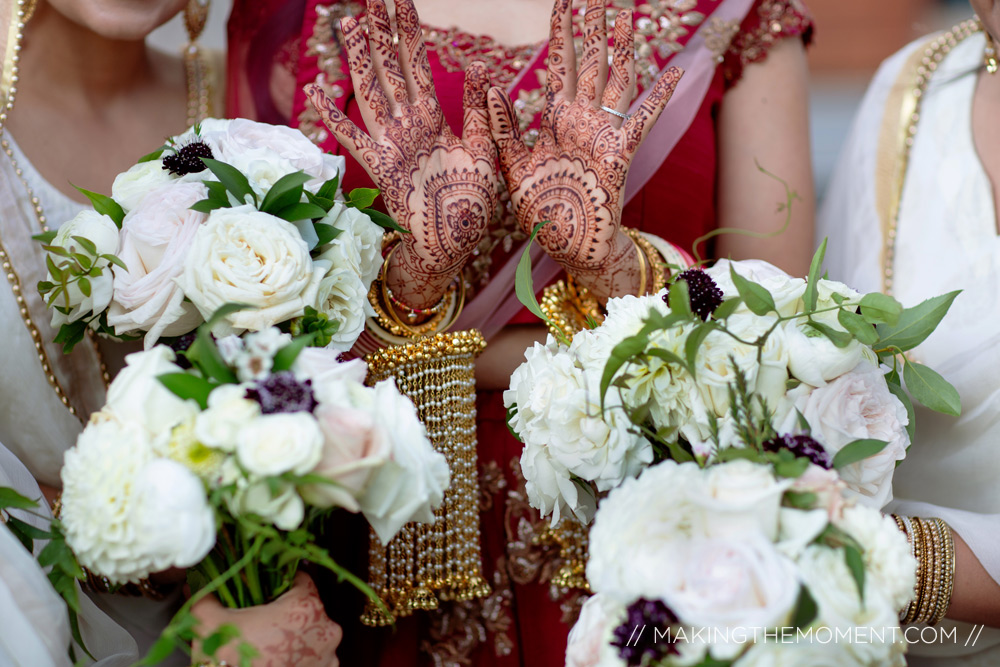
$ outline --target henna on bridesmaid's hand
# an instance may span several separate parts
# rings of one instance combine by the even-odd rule
[[[671,66],[658,81],[634,115],[627,122],[599,107],[605,106],[624,113],[630,104],[636,82],[631,11],[622,10],[615,21],[614,52],[609,74],[604,0],[588,0],[581,64],[576,66],[572,34],[572,0],[557,0],[553,13],[547,67],[546,102],[535,147],[530,151],[521,139],[514,107],[506,91],[496,86],[489,91],[489,110],[492,134],[497,143],[501,167],[521,228],[528,233],[541,221],[550,221],[538,232],[538,243],[578,281],[602,299],[646,289],[640,284],[640,257],[634,244],[620,230],[624,188],[631,160],[673,93],[683,71]]]
[[[499,184],[495,169],[496,149],[490,134],[487,95],[491,83],[486,67],[477,61],[468,67],[465,78],[463,139],[456,137],[448,127],[435,92],[422,31],[412,0],[395,1],[399,50],[398,54],[384,0],[368,0],[369,36],[365,35],[359,23],[351,17],[342,20],[348,63],[367,133],[359,128],[314,84],[305,87],[308,96],[334,137],[348,149],[380,188],[390,214],[409,233],[402,236],[402,246],[393,256],[385,277],[394,296],[414,308],[425,308],[437,302],[482,239],[498,200]]]

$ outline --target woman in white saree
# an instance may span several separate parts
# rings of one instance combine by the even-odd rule
[[[884,62],[866,95],[819,216],[819,235],[830,237],[827,261],[831,276],[864,291],[881,290],[892,294],[909,307],[930,296],[962,289],[941,327],[913,352],[917,360],[930,364],[956,387],[962,398],[962,417],[953,418],[917,408],[918,436],[895,478],[894,501],[887,510],[903,516],[944,519],[955,534],[956,562],[951,606],[941,627],[947,632],[956,626],[958,639],[910,646],[910,665],[1000,665],[1000,611],[1000,458],[996,449],[1000,436],[1000,244],[995,193],[1000,185],[1000,133],[996,122],[1000,108],[1000,76],[993,76],[997,65],[989,33],[1000,35],[1000,2],[976,0],[972,3],[982,21],[969,21],[944,34],[918,40]]]

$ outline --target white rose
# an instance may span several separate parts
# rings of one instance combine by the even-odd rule
[[[319,284],[317,310],[327,315],[330,319],[339,323],[337,331],[332,335],[329,347],[340,352],[348,352],[364,330],[367,312],[371,307],[367,299],[368,289],[353,269],[349,267],[336,268],[335,264],[333,270],[325,276]],[[325,254],[322,258],[329,259]]]
[[[902,610],[912,600],[916,576],[917,562],[911,554],[907,539],[899,530],[894,519],[868,507],[856,505],[845,508],[837,526],[857,540],[863,549],[865,568],[872,584],[880,589],[895,609]]]
[[[51,244],[87,256],[94,261],[94,266],[103,269],[98,277],[87,276],[90,287],[90,295],[85,295],[80,289],[76,281],[69,284],[66,293],[60,295],[53,306],[67,307],[67,302],[71,312],[65,314],[53,308],[52,327],[58,327],[66,323],[73,322],[91,313],[98,314],[107,308],[112,296],[113,282],[108,260],[97,257],[103,254],[116,254],[119,236],[118,230],[111,218],[88,209],[79,213],[72,219],[60,226]],[[96,254],[91,254],[71,237],[83,237],[95,244]],[[52,282],[52,277],[49,273],[45,279]],[[60,258],[54,257],[56,264],[60,264]]]
[[[905,407],[889,390],[879,369],[864,360],[854,370],[821,387],[812,389],[804,385],[790,391],[786,403],[779,408],[776,419],[779,432],[793,432],[797,429],[798,410],[810,425],[811,434],[832,457],[846,445],[858,439],[879,439],[889,443],[880,453],[837,470],[842,478],[864,504],[880,509],[892,499],[892,479],[897,461],[904,459],[910,442],[905,429],[909,419]]]
[[[387,544],[403,525],[412,521],[430,523],[434,521],[433,510],[440,506],[449,481],[448,467],[444,456],[434,450],[418,417],[413,403],[399,392],[392,380],[385,380],[378,383],[371,394],[370,410],[378,417],[375,421],[379,437],[391,446],[391,458],[375,472],[364,493],[358,500],[361,509],[383,544]]]
[[[63,508],[61,518],[66,530],[67,542],[83,565],[117,583],[137,581],[151,573],[173,566],[188,567],[200,561],[214,545],[214,515],[207,502],[203,486],[196,476],[178,463],[154,458],[148,435],[138,424],[105,418],[86,426],[73,449],[67,451],[61,475],[63,484]]]
[[[314,178],[305,186],[314,192],[324,182],[343,172],[346,161],[344,157],[327,155],[299,131],[283,126],[276,126],[244,119],[236,119],[228,123],[224,133],[220,132],[211,136],[220,149],[217,158],[238,168],[249,156],[267,161],[285,161],[289,166],[287,173],[303,171]]]
[[[325,218],[319,222],[331,225],[343,231],[330,243],[331,250],[336,249],[344,260],[357,272],[367,289],[377,276],[382,265],[381,244],[384,233],[384,229],[373,222],[369,216],[355,207],[348,207],[340,202],[335,202]]]
[[[198,440],[206,446],[228,452],[235,451],[239,434],[243,427],[260,416],[260,407],[258,403],[245,397],[246,391],[241,385],[225,384],[212,391],[208,398],[208,408],[196,415],[194,431]]]
[[[183,400],[165,387],[158,379],[160,375],[184,372],[174,362],[175,354],[169,347],[161,345],[147,351],[133,353],[125,357],[126,367],[119,372],[109,387],[104,411],[112,413],[121,419],[137,423],[146,429],[152,438],[167,437],[171,428],[200,412],[197,403],[192,400]]]
[[[844,348],[839,348],[824,335],[801,320],[792,320],[782,325],[788,354],[788,367],[792,376],[801,381],[812,386],[819,387],[851,370],[862,361],[864,354],[864,346],[856,340],[851,340]],[[839,331],[844,331],[834,318],[816,316],[815,319]]]
[[[700,525],[701,513],[691,505],[687,488],[698,482],[701,472],[695,463],[679,464],[668,460],[644,470],[638,478],[626,480],[601,501],[590,532],[590,549],[586,573],[593,592],[605,594],[625,604],[640,598],[663,598],[663,594],[676,588],[675,581],[683,566],[683,546],[696,535],[704,535],[704,526]]]
[[[376,470],[387,462],[391,454],[391,443],[382,438],[383,433],[376,427],[375,415],[352,407],[322,406],[315,413],[324,437],[323,455],[313,472],[333,481],[333,485],[316,484],[303,487],[300,491],[304,499],[311,504],[323,508],[339,506],[355,513],[360,509],[357,499],[365,490],[370,479]]]
[[[710,654],[717,659],[734,659],[744,650],[746,642],[740,639],[753,640],[752,632],[741,633],[751,628],[772,628],[786,625],[798,598],[800,586],[795,564],[779,552],[770,541],[760,536],[741,535],[734,538],[694,538],[682,545],[683,555],[673,590],[667,591],[663,598],[685,626],[710,629],[715,640],[709,647]],[[728,636],[730,642],[722,641]]]
[[[236,450],[240,462],[250,474],[262,476],[275,476],[289,471],[301,475],[311,472],[321,458],[323,445],[323,435],[315,419],[311,414],[302,412],[266,414],[245,425],[238,435]]]
[[[127,212],[139,207],[145,197],[153,191],[163,186],[176,182],[177,178],[164,168],[162,159],[135,164],[127,171],[116,176],[112,188],[111,196]]]
[[[237,492],[230,505],[231,511],[238,515],[244,513],[252,513],[272,523],[279,529],[289,531],[298,528],[304,518],[305,506],[294,485],[284,482],[278,484],[277,491],[273,493],[269,484],[263,481],[258,481]]]
[[[126,215],[122,227],[119,256],[128,268],[115,267],[114,295],[107,321],[119,335],[135,331],[146,331],[145,346],[150,349],[160,336],[179,336],[192,330],[203,320],[194,306],[184,301],[184,293],[175,281],[183,270],[188,251],[199,228],[207,218],[206,214],[191,210],[191,205],[207,196],[207,190],[201,183],[178,183],[159,188],[149,193],[140,204]]]
[[[319,284],[330,265],[325,261],[312,261],[305,243],[292,223],[258,211],[251,206],[216,209],[210,215],[207,223],[199,228],[191,248],[188,262],[178,284],[206,319],[226,302],[244,303],[256,308],[231,314],[217,326],[215,333],[220,335],[247,330],[260,330],[303,314],[305,306],[316,305]]]
[[[802,300],[806,287],[806,281],[800,278],[793,278],[778,268],[762,260],[752,260],[732,261],[724,259],[719,261],[712,267],[706,270],[723,292],[726,298],[737,296],[738,292],[730,274],[730,266],[741,276],[764,287],[772,295],[778,314],[788,316],[801,311],[803,306]],[[740,310],[746,310],[745,304]]]
[[[871,629],[867,634],[870,642],[844,642],[843,646],[858,663],[865,665],[885,665],[900,664],[900,658],[905,649],[905,642],[893,643],[894,635],[890,628],[898,626],[898,611],[894,609],[878,587],[867,576],[864,591],[864,603],[860,598],[857,585],[846,564],[843,550],[814,545],[808,548],[798,561],[801,575],[818,607],[818,616],[813,627],[827,627],[835,631],[856,633],[860,630]],[[886,639],[884,643],[878,641],[879,637]]]
[[[696,382],[702,393],[704,404],[714,412],[715,416],[722,417],[729,413],[729,391],[736,379],[736,370],[742,371],[749,387],[755,387],[759,365],[757,361],[758,347],[741,343],[726,333],[715,331],[708,335],[699,348],[695,363],[696,367]],[[733,334],[746,341],[754,341],[771,328],[776,318],[745,313],[732,315],[727,322],[727,326]]]
[[[702,522],[707,536],[725,538],[762,536],[773,542],[778,534],[780,508],[783,495],[793,480],[776,480],[771,466],[756,464],[746,460],[740,459],[708,467],[695,483],[687,487],[688,501],[703,513]]]
[[[618,650],[611,645],[614,629],[626,620],[625,607],[598,593],[590,597],[583,605],[578,619],[569,633],[566,654],[566,667],[619,667],[624,664],[618,654]]]
[[[550,525],[554,527],[564,517],[572,516],[583,525],[589,523],[594,516],[597,503],[595,494],[590,484],[580,484],[573,480],[566,468],[551,458],[547,448],[526,446],[522,452],[520,460],[521,471],[525,478],[526,491],[530,505],[539,511],[542,517],[551,516]]]

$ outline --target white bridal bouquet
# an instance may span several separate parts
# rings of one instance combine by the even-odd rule
[[[591,525],[586,575],[593,593],[571,634],[567,654],[568,666],[884,665],[905,664],[897,614],[914,594],[916,563],[895,521],[878,512],[891,498],[892,474],[910,446],[915,422],[911,396],[928,408],[951,414],[960,412],[958,394],[939,374],[905,356],[934,330],[958,293],[935,297],[909,310],[882,293],[862,295],[840,283],[820,278],[825,241],[804,280],[793,278],[763,261],[720,262],[711,268],[680,271],[660,294],[609,300],[603,323],[566,340],[550,339],[529,349],[504,396],[511,429],[524,443],[521,464],[531,504],[555,522],[566,516]]]
[[[390,218],[370,209],[378,190],[357,189],[344,200],[339,189],[345,158],[324,153],[297,130],[250,121],[209,119],[169,141],[114,180],[111,197],[84,191],[94,205],[54,231],[38,237],[45,245],[48,277],[38,285],[53,313],[53,325],[60,328],[56,340],[70,350],[90,328],[121,339],[143,338],[147,350],[161,338],[188,335],[224,303],[240,302],[255,309],[235,312],[218,321],[213,332],[218,335],[264,330],[277,324],[290,331],[320,331],[320,343],[341,351],[349,350],[363,329],[365,315],[373,313],[365,296],[381,265],[382,226],[394,226]]]
[[[127,365],[110,385],[106,406],[91,417],[74,448],[67,452],[62,473],[63,492],[60,524],[67,545],[82,566],[116,584],[135,581],[168,568],[191,568],[188,578],[196,592],[168,628],[152,656],[167,655],[191,628],[186,612],[200,596],[214,592],[230,608],[268,603],[291,586],[299,562],[306,560],[333,571],[378,600],[358,578],[338,565],[316,541],[314,529],[328,512],[338,509],[362,513],[385,544],[409,521],[431,522],[450,480],[445,457],[433,449],[414,406],[389,379],[367,388],[363,383],[368,369],[362,361],[339,362],[336,350],[306,347],[316,334],[295,338],[272,327],[240,337],[232,335],[215,341],[210,333],[221,320],[241,311],[233,306],[223,308],[200,327],[191,346],[179,354],[165,344],[127,356]]]
[[[836,474],[812,463],[795,479],[777,474],[774,465],[738,459],[706,467],[667,460],[622,483],[601,504],[591,530],[587,578],[595,595],[587,601],[568,641],[567,667],[665,667],[669,665],[735,665],[739,667],[904,665],[905,642],[898,630],[898,610],[906,606],[913,593],[916,565],[907,541],[893,519],[855,501]]]
[[[555,522],[567,514],[586,524],[593,517],[598,497],[660,460],[695,461],[703,465],[751,455],[752,445],[774,458],[782,455],[778,474],[801,473],[806,462],[837,470],[852,496],[878,510],[891,500],[892,474],[910,446],[914,425],[910,396],[929,408],[951,414],[959,413],[958,393],[935,371],[904,356],[933,331],[958,293],[939,296],[906,310],[893,298],[877,293],[862,295],[840,283],[818,277],[825,246],[817,253],[809,279],[797,279],[762,261],[719,262],[711,268],[684,271],[661,294],[610,299],[604,323],[562,342],[551,338],[530,348],[504,396],[511,428],[524,444],[521,463],[531,504]]]

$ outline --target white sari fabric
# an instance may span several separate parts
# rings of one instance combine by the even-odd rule
[[[68,652],[71,635],[68,616],[64,602],[55,592],[35,558],[46,543],[36,541],[34,555],[29,553],[7,528],[0,526],[0,664],[21,667],[62,667],[71,665]],[[133,664],[140,658],[135,640],[93,604],[88,597],[80,593],[81,613],[79,617],[81,632],[86,646],[100,667],[123,667]],[[0,444],[0,487],[10,487],[32,499],[41,498],[41,492],[32,475],[7,448]],[[40,528],[47,528],[47,522],[39,517],[15,511],[15,516]],[[48,515],[48,508],[42,499],[40,514]],[[76,646],[76,658],[85,658],[83,651]]]
[[[914,352],[916,359],[937,370],[956,387],[962,398],[962,416],[955,419],[917,408],[917,436],[908,455],[896,473],[893,504],[887,510],[905,515],[944,518],[971,548],[992,578],[1000,582],[1000,361],[1000,245],[991,184],[974,148],[971,124],[972,99],[985,42],[981,32],[960,43],[940,64],[923,97],[920,118],[902,191],[895,253],[893,295],[910,307],[927,298],[954,290],[963,290],[937,331]],[[830,276],[865,292],[882,290],[883,231],[877,201],[879,155],[884,117],[899,111],[889,101],[900,86],[912,87],[915,79],[904,69],[912,54],[928,42],[922,38],[884,62],[867,93],[836,170],[819,217],[819,235],[830,237],[827,260]],[[1000,665],[1000,630],[985,629],[974,646],[963,646],[972,626],[944,621],[945,630],[957,625],[959,641],[933,645],[911,645],[910,665]]]

